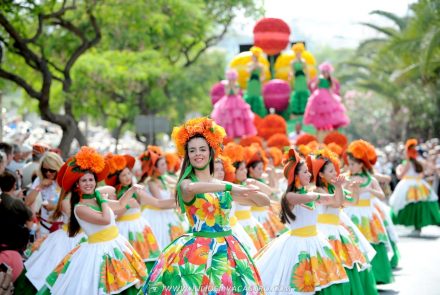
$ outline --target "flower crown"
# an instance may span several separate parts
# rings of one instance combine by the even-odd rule
[[[82,146],[80,150],[75,156],[71,158],[71,160],[67,165],[75,167],[71,170],[74,172],[86,172],[90,171],[97,174],[102,172],[105,168],[105,161],[103,156],[96,152],[96,150],[90,147]]]
[[[241,162],[245,161],[245,154],[244,147],[233,142],[232,142],[230,143],[229,143],[225,146],[223,151],[223,155],[227,156],[232,162],[232,163]]]
[[[337,172],[338,175],[340,171],[340,167],[338,155],[330,150],[331,149],[322,149],[320,150],[319,150],[314,153],[317,159],[321,159],[320,158],[329,160],[334,165],[335,169]]]
[[[235,167],[233,166],[230,158],[226,156],[222,155],[218,157],[218,160],[222,163],[225,175],[224,177],[224,181],[233,182],[235,181]]]
[[[184,158],[185,154],[185,146],[190,138],[194,137],[195,135],[199,135],[203,136],[215,153],[217,155],[221,154],[222,149],[223,145],[223,140],[226,135],[224,128],[217,124],[210,118],[203,117],[189,120],[185,123],[178,127],[174,127],[171,137],[175,143],[178,155]]]
[[[288,182],[289,186],[293,181],[294,177],[294,172],[301,159],[297,152],[293,149],[290,149],[287,154],[287,158],[284,163],[284,168],[283,173]]]

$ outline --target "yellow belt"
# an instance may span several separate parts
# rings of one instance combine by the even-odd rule
[[[235,226],[237,223],[237,217],[235,216],[231,216],[230,219],[230,226]]]
[[[419,176],[404,176],[403,179],[409,179],[416,180],[420,180],[423,178]]]
[[[356,205],[356,206],[363,207],[369,207],[371,205],[371,201],[369,200],[359,200],[357,204]]]
[[[289,232],[291,236],[304,237],[312,237],[317,235],[317,229],[315,225],[311,225],[313,226],[308,226],[296,229],[290,230],[290,232]]]
[[[118,221],[131,221],[141,218],[141,214],[140,212],[136,212],[136,213],[124,215],[120,216],[117,220]]]
[[[235,212],[235,215],[239,221],[240,220],[250,219],[252,216],[250,211],[240,210]]]
[[[88,241],[90,244],[95,243],[110,241],[118,237],[119,233],[117,226],[110,226],[89,236],[88,237]]]
[[[251,209],[253,211],[259,212],[263,212],[267,210],[269,208],[265,207],[256,207],[252,206]]]
[[[155,210],[159,211],[163,209],[161,209],[153,206],[148,205],[144,205],[141,207],[142,211],[146,209]]]
[[[319,214],[318,217],[318,223],[326,224],[339,225],[339,216],[334,214]]]

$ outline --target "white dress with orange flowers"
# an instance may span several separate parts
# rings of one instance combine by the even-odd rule
[[[237,206],[235,202],[232,202],[232,207],[230,213],[230,223],[233,235],[241,242],[251,256],[254,256],[257,252],[257,250],[251,238],[240,223],[239,223],[237,218],[235,215],[236,206]]]
[[[317,231],[317,218],[318,212],[315,208],[314,203],[295,205],[292,211],[296,218],[295,220],[288,224],[290,230],[273,240],[256,255],[254,259],[261,276],[267,294],[311,294],[327,288],[332,288],[333,294],[342,294],[345,285],[348,281],[347,275],[340,260],[325,237]]]
[[[61,260],[73,249],[80,243],[87,241],[87,236],[82,231],[74,237],[69,237],[67,225],[69,218],[63,214],[63,220],[65,223],[62,228],[48,235],[37,249],[32,252],[32,254],[24,263],[26,270],[26,276],[37,290],[44,286],[46,278]]]
[[[360,271],[367,269],[370,267],[367,256],[366,258],[360,248],[347,229],[342,226],[340,219],[340,209],[322,205],[318,205],[318,209],[319,213],[318,218],[318,230],[325,235],[332,246],[335,252],[341,260],[344,267],[351,269],[355,267]]]
[[[156,239],[147,221],[141,216],[141,212],[139,208],[129,208],[122,216],[118,217],[116,223],[119,229],[120,234],[128,240],[133,247],[138,253],[145,262],[150,261],[156,261],[160,254],[160,250]]]
[[[403,178],[399,182],[395,188],[390,198],[389,202],[393,210],[396,215],[406,207],[407,205],[422,202],[438,202],[438,196],[427,182],[423,178],[420,174],[416,172],[412,164],[411,164],[410,168]]]
[[[270,237],[264,228],[251,213],[251,206],[248,206],[237,204],[236,203],[235,216],[246,232],[250,237],[257,251],[266,245],[270,241]]]
[[[152,230],[156,238],[161,251],[162,250],[177,238],[184,234],[185,232],[183,224],[180,220],[175,210],[173,209],[161,209],[150,206],[142,206],[142,216],[146,219]],[[160,189],[160,199],[164,200],[166,199],[170,199],[171,195],[170,191],[164,189]]]
[[[115,223],[115,217],[112,210],[109,209],[111,214],[111,223],[107,225],[99,225],[90,223],[76,217],[81,227],[88,237],[88,242],[80,244],[67,254],[46,279],[46,286],[50,291],[51,294],[67,294],[71,295],[96,294],[117,294],[133,286],[140,287],[147,278],[146,268],[141,258],[126,239],[120,235],[117,227]],[[85,206],[81,204],[76,206]]]

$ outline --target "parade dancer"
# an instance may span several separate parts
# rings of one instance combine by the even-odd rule
[[[406,143],[406,159],[402,164],[397,167],[397,176],[401,179],[395,188],[390,198],[390,202],[394,215],[394,219],[397,224],[401,224],[407,226],[414,226],[414,235],[419,236],[423,227],[430,225],[440,225],[440,214],[438,202],[438,196],[428,183],[423,178],[423,166],[418,158],[416,148],[418,143],[416,139],[409,139]]]
[[[137,191],[142,188],[135,186],[131,187],[118,201],[108,202],[106,194],[101,195],[96,189],[97,183],[105,179],[108,171],[104,158],[93,149],[89,147],[82,147],[76,155],[68,160],[61,168],[57,178],[63,189],[71,194],[70,201],[71,212],[68,227],[69,236],[73,237],[78,234],[79,230],[83,229],[88,238],[88,243],[82,243],[67,254],[46,279],[46,285],[37,294],[118,294],[131,288],[135,289],[143,283],[147,276],[145,265],[141,258],[126,239],[121,236],[115,223],[115,216],[112,209],[123,208]]]
[[[212,177],[215,155],[221,153],[221,148],[225,134],[224,129],[208,118],[196,118],[188,121],[180,127],[174,128],[172,136],[179,154],[184,157],[182,169],[177,188],[176,199],[182,212],[186,214],[192,228],[192,232],[184,235],[177,239],[164,250],[153,270],[144,288],[144,294],[163,294],[163,292],[175,294],[216,293],[243,293],[264,294],[258,272],[251,258],[242,245],[232,234],[229,219],[232,200],[257,204],[261,205],[270,203],[268,197],[258,192],[256,187],[247,187],[220,181]]]
[[[281,201],[281,221],[287,224],[290,230],[275,239],[265,247],[256,255],[255,260],[263,281],[264,286],[269,294],[320,294],[342,294],[348,283],[347,275],[338,256],[334,252],[330,244],[323,236],[318,234],[317,227],[317,219],[318,213],[315,203],[329,205],[332,198],[341,199],[343,194],[340,179],[335,184],[335,194],[307,192],[306,188],[309,184],[311,176],[306,164],[299,156],[295,150],[291,149],[288,154],[288,158],[283,172],[288,181],[288,187]]]

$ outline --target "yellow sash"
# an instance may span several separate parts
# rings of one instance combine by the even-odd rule
[[[422,177],[418,176],[404,176],[403,179],[414,180],[422,180]]]
[[[231,216],[230,219],[230,226],[235,226],[237,223],[237,217],[235,216]]]
[[[131,221],[141,218],[141,213],[139,212],[138,212],[131,214],[123,215],[116,220],[118,221]]]
[[[263,212],[267,210],[269,208],[265,207],[256,207],[252,206],[251,209],[252,211],[259,212]]]
[[[93,234],[88,237],[88,241],[90,244],[95,243],[110,241],[118,237],[119,233],[117,226],[110,226],[106,228]]]
[[[289,232],[291,236],[304,237],[312,237],[317,235],[317,229],[315,225],[310,225],[312,226],[308,226],[296,229],[290,230],[290,232]]]
[[[153,206],[148,205],[144,205],[141,207],[142,211],[146,209],[155,210],[159,211],[163,209],[161,209]]]
[[[359,200],[357,204],[356,205],[356,206],[363,207],[369,207],[371,205],[371,201],[367,199],[368,200]]]
[[[319,214],[318,217],[318,223],[326,224],[339,225],[339,216],[334,214]]]
[[[252,216],[250,211],[240,210],[235,212],[235,218],[236,216],[238,220],[241,220],[250,219]]]
[[[68,225],[67,224],[63,224],[62,229],[66,232],[68,232]]]

